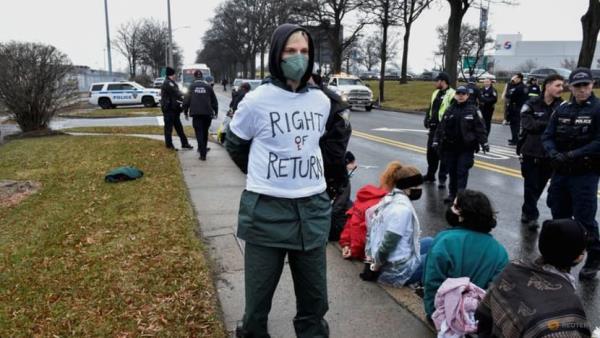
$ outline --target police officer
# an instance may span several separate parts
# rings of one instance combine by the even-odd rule
[[[518,139],[520,124],[520,114],[522,105],[529,99],[527,87],[523,83],[523,75],[519,73],[513,76],[512,84],[507,91],[506,96],[510,101],[507,111],[507,119],[510,124],[511,134],[511,138],[508,142],[509,145],[516,146]]]
[[[477,85],[477,81],[476,77],[472,76],[470,77],[469,78],[468,83],[466,87],[468,89],[469,93],[468,103],[475,105],[477,107],[479,107],[480,103],[481,96],[481,92]]]
[[[455,101],[448,109],[445,113],[437,129],[432,146],[437,149],[439,147],[441,151],[442,157],[450,177],[449,190],[449,195],[443,202],[452,204],[458,192],[464,190],[467,185],[469,169],[474,165],[474,153],[480,150],[480,145],[484,152],[488,152],[487,136],[483,119],[478,109],[475,105],[468,103],[469,92],[465,86],[461,86],[456,89]]]
[[[480,110],[482,113],[483,118],[485,122],[487,134],[489,136],[491,129],[491,122],[492,118],[498,98],[497,96],[497,92],[492,83],[491,79],[484,79],[484,86],[481,91],[480,100]]]
[[[218,102],[213,89],[209,84],[202,80],[203,76],[201,70],[196,70],[194,73],[195,80],[190,86],[184,100],[183,108],[186,120],[190,114],[194,120],[192,122],[198,144],[198,151],[200,154],[200,160],[205,161],[207,152],[208,131],[213,118],[216,118],[218,111]]]
[[[528,96],[531,97],[540,96],[541,92],[540,86],[538,84],[538,79],[535,77],[531,77],[528,81]]]
[[[552,168],[548,154],[543,148],[541,136],[546,128],[551,115],[562,102],[561,96],[564,79],[558,74],[547,76],[543,84],[543,96],[536,96],[531,98],[523,105],[521,115],[521,133],[516,152],[521,156],[521,169],[524,180],[524,202],[522,206],[521,222],[532,230],[539,226],[537,222],[539,215],[537,202],[552,174]]]
[[[181,123],[180,114],[182,110],[181,105],[183,97],[176,82],[175,70],[171,67],[167,67],[166,72],[167,76],[161,88],[161,109],[163,114],[164,124],[164,130],[165,144],[168,149],[177,150],[172,143],[172,131],[174,127],[181,141],[182,148],[187,149],[193,149],[193,147],[189,144]]]
[[[450,105],[454,97],[455,91],[449,86],[450,80],[449,75],[441,71],[435,79],[436,90],[432,93],[430,108],[427,112],[424,121],[424,126],[429,129],[427,145],[427,158],[428,166],[427,173],[424,177],[424,182],[435,182],[435,177],[436,171],[440,168],[438,175],[439,181],[438,188],[445,188],[446,172],[443,162],[441,163],[438,151],[432,148],[433,140],[438,126],[443,115]]]
[[[587,248],[587,259],[579,274],[580,279],[594,278],[596,274],[600,269],[600,245],[598,225],[595,219],[597,208],[597,195],[600,167],[600,102],[592,92],[593,84],[593,78],[591,72],[588,68],[578,68],[569,75],[569,82],[572,94],[571,100],[559,106],[551,117],[547,128],[542,137],[544,148],[549,154],[555,170],[549,187],[547,204],[551,208],[553,219],[569,218],[573,217],[587,229],[589,240]]]

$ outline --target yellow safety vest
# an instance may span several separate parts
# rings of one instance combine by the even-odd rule
[[[455,95],[455,91],[452,87],[448,87],[444,96],[438,112],[438,121],[442,122],[442,118],[445,112],[450,105],[452,100],[453,99]],[[433,92],[431,99],[431,102],[429,116],[432,117],[433,111],[432,113],[433,104],[434,100],[435,100],[440,89],[438,89]]]

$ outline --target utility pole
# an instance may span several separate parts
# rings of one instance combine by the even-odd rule
[[[168,66],[173,67],[173,62],[172,41],[172,34],[171,15],[170,4],[170,0],[167,0],[168,10],[168,27],[169,31],[168,52]]]
[[[110,39],[109,24],[108,13],[107,0],[104,0],[105,10],[106,33],[107,45],[108,68],[109,75],[112,76],[112,67],[111,52]]]

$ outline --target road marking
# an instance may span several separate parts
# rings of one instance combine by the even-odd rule
[[[365,139],[376,142],[389,145],[423,154],[426,154],[426,149],[427,148],[389,139],[355,130],[353,130],[352,135]],[[522,179],[522,175],[520,170],[514,169],[507,167],[498,165],[483,161],[475,160],[474,166],[478,168],[498,173],[515,178]],[[600,189],[597,194],[600,198]]]
[[[158,125],[160,126],[164,126],[164,121],[163,116],[158,116],[156,117]]]
[[[390,128],[385,127],[381,128],[372,129],[373,131],[377,131],[396,132],[413,132],[424,133],[428,133],[428,130],[420,129],[408,129],[394,128]]]

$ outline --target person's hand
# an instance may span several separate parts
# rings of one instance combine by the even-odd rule
[[[490,150],[490,148],[489,144],[486,143],[481,146],[481,147],[484,154],[489,152]]]
[[[553,161],[558,164],[563,164],[567,162],[570,159],[568,153],[556,153],[552,158]]]
[[[353,161],[349,163],[346,166],[347,170],[350,171],[351,171],[357,168],[358,165],[357,165],[356,161]]]
[[[351,252],[350,247],[348,246],[344,246],[342,249],[342,254],[343,258],[350,258]]]

